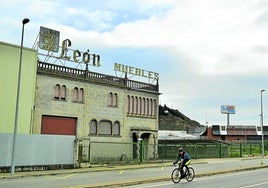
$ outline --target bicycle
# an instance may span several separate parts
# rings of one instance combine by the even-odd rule
[[[182,176],[180,169],[181,169],[181,161],[180,163],[176,163],[179,165],[174,165],[176,168],[172,171],[171,176],[171,178],[174,183],[178,183],[183,179]],[[185,175],[185,179],[189,182],[190,182],[194,179],[195,175],[195,172],[193,168],[188,166],[189,164],[184,166],[183,171]]]

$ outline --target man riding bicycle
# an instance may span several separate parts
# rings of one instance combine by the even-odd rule
[[[173,163],[174,166],[179,160],[183,160],[181,162],[180,174],[181,172],[181,178],[184,178],[186,176],[184,172],[183,171],[184,166],[186,166],[186,167],[188,171],[188,167],[187,164],[188,166],[191,162],[191,158],[189,154],[185,151],[184,150],[181,146],[178,151],[179,151],[179,153],[176,161],[174,162]]]

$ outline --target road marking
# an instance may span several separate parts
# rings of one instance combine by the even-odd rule
[[[162,183],[155,185],[156,184],[141,186],[144,188],[157,187],[162,186],[173,185],[173,183],[168,182],[166,183]],[[140,187],[140,185],[137,185],[137,187]],[[135,186],[134,185],[134,187],[135,187]]]
[[[49,177],[57,179],[66,179],[70,177],[74,176],[74,174],[68,174],[70,175],[62,176],[63,177],[57,176],[46,176]]]
[[[64,179],[74,176],[74,174],[72,174],[68,175],[60,178],[63,179]]]
[[[268,182],[262,182],[264,183],[253,184],[248,186],[240,187],[241,188],[245,188],[256,187],[262,185],[268,184]]]

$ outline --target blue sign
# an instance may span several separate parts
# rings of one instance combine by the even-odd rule
[[[224,114],[235,114],[235,106],[233,105],[221,105],[221,113]]]

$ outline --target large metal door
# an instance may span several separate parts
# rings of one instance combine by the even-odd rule
[[[66,117],[48,116],[42,116],[41,134],[45,134],[62,135],[76,135],[76,123],[77,119],[72,117]]]

